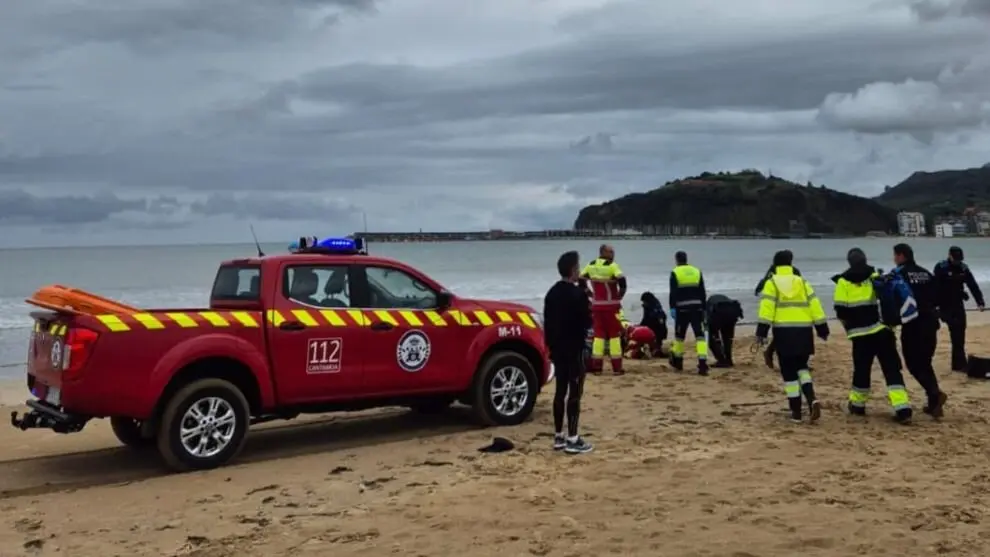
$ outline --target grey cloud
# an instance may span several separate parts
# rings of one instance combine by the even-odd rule
[[[589,135],[571,143],[569,148],[573,151],[584,154],[607,152],[612,151],[614,147],[613,142],[613,138],[615,134],[610,134],[602,132],[598,132],[593,135]]]
[[[928,22],[937,21],[952,17],[965,17],[990,18],[990,0],[952,0],[948,1],[930,0],[921,0],[911,4],[911,10],[920,20]]]
[[[50,225],[55,224],[83,224],[101,222],[116,214],[132,211],[145,211],[147,204],[145,200],[123,199],[113,194],[80,195],[70,196],[36,196],[22,189],[14,190],[0,190],[0,223],[13,225],[30,224]]]
[[[318,195],[306,194],[281,196],[260,194],[238,195],[222,194],[210,194],[205,200],[192,203],[190,207],[192,212],[207,216],[230,215],[235,217],[284,220],[307,220],[333,222],[353,222],[360,217],[361,209],[342,199]]]

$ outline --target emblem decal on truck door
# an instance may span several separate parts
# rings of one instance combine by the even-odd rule
[[[398,343],[396,353],[398,365],[407,372],[417,372],[422,370],[427,364],[431,350],[429,338],[421,330],[411,330],[403,334]]]
[[[307,366],[306,370],[307,374],[320,374],[337,373],[341,371],[342,348],[342,338],[320,338],[318,339],[309,339],[307,349]]]

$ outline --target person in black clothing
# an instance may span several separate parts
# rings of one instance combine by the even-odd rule
[[[718,294],[709,297],[707,303],[707,320],[710,338],[710,349],[716,359],[715,368],[728,368],[734,365],[732,352],[735,328],[738,321],[744,317],[740,303],[736,300],[731,299],[724,295]]]
[[[909,322],[901,324],[901,347],[905,365],[910,373],[926,391],[927,403],[923,411],[935,418],[941,418],[947,395],[941,391],[932,363],[937,344],[937,334],[940,327],[937,309],[935,276],[915,262],[913,250],[909,245],[903,243],[893,246],[893,259],[896,266],[892,273],[903,279],[911,288],[918,310],[918,316]]]
[[[560,256],[556,265],[561,278],[545,295],[543,316],[545,340],[554,368],[556,382],[553,410],[555,432],[553,450],[563,450],[569,454],[580,454],[589,452],[594,448],[579,436],[578,427],[581,399],[587,367],[585,350],[588,330],[592,327],[591,304],[586,292],[578,284],[580,269],[578,252],[570,251]],[[567,420],[567,435],[564,434],[565,411]]]
[[[641,295],[641,299],[643,310],[643,314],[640,325],[648,328],[652,330],[655,336],[658,351],[653,354],[655,356],[663,356],[663,350],[662,346],[668,335],[667,318],[666,314],[660,301],[652,292],[647,291]]]
[[[984,299],[980,288],[968,267],[964,262],[964,255],[961,248],[954,246],[949,248],[949,257],[935,265],[934,274],[936,286],[936,299],[940,317],[948,326],[952,348],[951,366],[953,371],[965,371],[967,362],[965,347],[965,339],[967,323],[965,303],[970,297],[965,291],[964,286],[968,288],[981,312],[985,309]]]
[[[776,338],[771,338],[764,351],[764,361],[766,366],[772,369],[774,366],[773,360],[776,348]],[[754,291],[754,295],[758,297],[760,296],[766,281],[773,275],[775,266],[771,265],[764,277],[758,282]],[[802,276],[799,268],[793,267],[793,273],[797,276]],[[793,257],[791,250],[782,250],[782,253],[788,254],[788,256]]]

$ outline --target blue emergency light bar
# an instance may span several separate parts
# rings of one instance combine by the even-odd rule
[[[320,240],[315,237],[301,237],[298,241],[292,242],[289,246],[289,252],[294,253],[320,254],[335,255],[365,255],[368,253],[366,243],[363,238],[327,238]]]

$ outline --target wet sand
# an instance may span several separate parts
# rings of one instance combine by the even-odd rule
[[[334,416],[271,425],[253,434],[236,465],[208,472],[172,476],[163,472],[154,454],[119,448],[106,423],[94,422],[81,434],[65,436],[0,428],[0,556],[56,555],[76,557],[123,555],[220,557],[393,555],[692,556],[758,557],[921,555],[985,556],[990,538],[990,471],[987,467],[987,416],[990,382],[972,381],[948,370],[948,338],[943,329],[936,364],[943,387],[951,397],[941,424],[918,412],[913,426],[899,426],[890,421],[878,368],[874,371],[875,401],[866,420],[843,413],[850,374],[848,343],[837,336],[820,346],[812,368],[826,412],[819,426],[789,424],[779,376],[749,350],[750,339],[738,342],[739,367],[703,379],[690,372],[674,373],[662,362],[630,362],[626,377],[589,377],[583,423],[596,452],[573,458],[550,451],[550,393],[544,392],[532,421],[518,428],[481,430],[457,409],[445,416],[422,417],[400,410]],[[990,326],[970,328],[970,352],[990,355]],[[493,456],[476,451],[495,435],[511,438],[518,448]],[[923,403],[917,382],[907,379],[917,410]],[[23,398],[7,390],[3,401]]]

